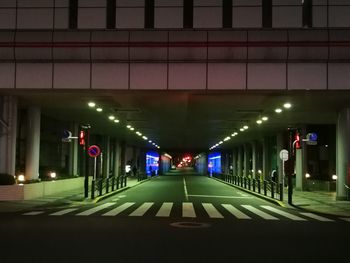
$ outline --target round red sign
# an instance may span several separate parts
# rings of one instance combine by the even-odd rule
[[[99,156],[101,152],[100,148],[96,145],[91,145],[88,149],[88,153],[90,157],[95,157]]]

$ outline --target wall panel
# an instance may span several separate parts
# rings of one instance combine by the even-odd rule
[[[15,64],[13,63],[0,63],[0,89],[13,89],[14,87],[15,69]]]
[[[126,63],[93,63],[92,66],[92,89],[128,89],[128,85],[129,79],[128,80],[129,65]]]
[[[169,66],[169,89],[183,90],[187,90],[206,89],[206,64],[200,63],[170,63]]]
[[[324,63],[290,63],[288,67],[288,89],[293,90],[323,90],[327,88],[327,65]]]
[[[54,68],[54,89],[90,89],[90,63],[55,63]]]
[[[152,64],[144,63],[132,63],[130,66],[130,89],[138,90],[143,89],[153,90],[166,89],[167,87],[167,64],[159,63]]]
[[[283,63],[249,63],[248,66],[248,89],[253,90],[269,90],[282,89],[286,89],[286,65]]]
[[[16,73],[16,89],[52,89],[52,63],[17,63],[16,68],[17,66]]]
[[[224,89],[237,90],[241,90],[246,88],[246,67],[245,63],[208,63],[208,89],[217,89],[221,90]]]

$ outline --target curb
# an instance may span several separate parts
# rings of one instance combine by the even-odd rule
[[[225,184],[243,191],[256,196],[260,198],[266,199],[265,200],[276,204],[282,207],[287,207],[283,202],[269,197],[264,195],[262,195],[244,188],[236,185],[231,184],[222,180],[217,178],[211,177],[211,179],[213,179]]]
[[[132,186],[127,186],[123,188],[121,188],[107,194],[97,197],[93,200],[88,203],[94,204],[99,202],[100,201],[113,195],[124,191],[132,188],[141,184],[150,180],[152,179],[150,178],[148,178],[138,182]]]

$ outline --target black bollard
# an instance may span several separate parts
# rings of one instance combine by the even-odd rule
[[[91,187],[91,199],[94,199],[95,197],[95,180],[92,180]]]
[[[267,184],[265,180],[263,182],[264,194],[266,197],[267,193]]]
[[[280,191],[279,189],[280,193],[279,192],[280,195],[280,201],[283,201],[283,184],[281,183],[280,182],[279,187]]]
[[[271,180],[270,185],[271,183],[271,197],[274,198],[274,184]]]

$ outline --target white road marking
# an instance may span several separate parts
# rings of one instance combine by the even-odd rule
[[[350,222],[350,217],[346,217],[348,218],[340,218],[340,219],[345,221]]]
[[[142,204],[142,205],[129,215],[130,216],[143,216],[154,203],[152,202],[146,202]]]
[[[104,209],[109,207],[115,204],[114,202],[109,202],[111,203],[106,203],[102,205],[95,207],[92,208],[77,214],[75,215],[80,216],[87,216]]]
[[[183,178],[184,190],[186,201],[188,201],[188,195],[186,183],[185,178],[184,176]]]
[[[187,196],[194,197],[201,197],[216,198],[222,198],[235,199],[250,198],[254,198],[250,196],[224,196],[208,195],[189,195]]]
[[[52,216],[59,216],[64,215],[73,211],[77,210],[79,208],[70,208],[62,210],[61,210],[53,213],[49,215]]]
[[[101,215],[104,216],[113,216],[117,215],[128,208],[134,204],[136,203],[133,202],[127,202],[123,204]]]
[[[22,214],[25,215],[38,215],[44,213],[44,211],[31,211],[33,212],[29,212]]]
[[[208,214],[210,218],[223,218],[222,214],[210,203],[202,203],[202,204],[204,208]]]
[[[159,210],[156,215],[158,217],[169,217],[171,212],[172,206],[173,208],[173,203],[171,202],[164,202]]]
[[[329,222],[334,221],[334,220],[324,217],[311,213],[300,213],[301,215],[315,219],[319,221],[325,222]]]
[[[275,208],[270,206],[266,206],[262,205],[261,207],[263,207],[263,208],[273,212],[277,214],[281,215],[292,220],[299,221],[308,221],[305,219],[297,216],[281,210]]]
[[[233,215],[237,218],[240,219],[251,219],[251,217],[250,217],[239,210],[230,204],[222,204],[223,207]]]
[[[241,206],[248,210],[257,215],[267,220],[279,220],[279,219],[260,210],[250,205],[243,205]]]
[[[182,216],[185,217],[195,218],[196,216],[193,205],[192,203],[187,202],[182,204],[183,210]]]

